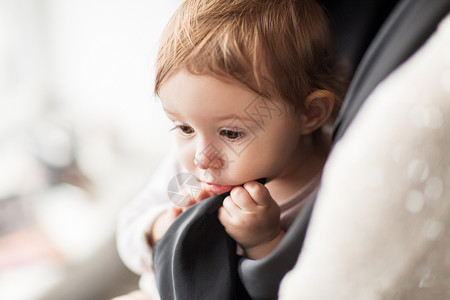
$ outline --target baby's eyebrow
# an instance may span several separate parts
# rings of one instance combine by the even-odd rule
[[[238,121],[243,121],[243,122],[248,124],[249,123],[259,124],[257,120],[248,115],[228,114],[229,115],[224,115],[215,117],[213,118],[217,121],[229,120],[233,122]],[[179,117],[177,113],[163,106],[163,110],[164,110],[166,114],[176,118]]]
[[[226,115],[217,117],[215,118],[219,121],[224,120],[241,120],[247,122],[257,123],[255,119],[252,118],[247,115],[242,115],[232,114],[230,115]]]
[[[162,107],[165,113],[175,117],[177,116],[177,113],[174,112],[170,110],[163,106],[164,107]]]

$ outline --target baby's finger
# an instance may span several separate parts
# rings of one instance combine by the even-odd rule
[[[183,209],[179,207],[172,205],[170,209],[169,216],[170,214],[170,218],[172,221],[178,217],[183,211]]]
[[[255,202],[259,205],[266,205],[273,201],[267,188],[262,184],[256,181],[252,181],[244,184],[243,187],[248,193],[251,198]]]
[[[242,209],[234,203],[234,202],[231,197],[232,196],[227,196],[224,200],[222,205],[226,210],[229,214],[231,218],[236,217],[242,212]]]
[[[178,206],[184,208],[183,211],[193,205],[213,195],[209,192],[204,190],[199,191],[201,192],[195,191],[190,191],[183,197],[183,201],[181,201],[175,204]]]
[[[230,214],[224,206],[221,206],[218,211],[218,218],[221,223],[225,226],[230,223],[230,221],[232,218],[231,214]]]
[[[206,190],[202,190],[198,195],[195,195],[194,199],[195,203],[199,202],[208,198],[214,196],[214,194]]]
[[[238,186],[240,187],[235,187],[230,193],[231,199],[235,205],[244,211],[251,211],[256,209],[258,204],[254,201],[248,191],[242,187]]]

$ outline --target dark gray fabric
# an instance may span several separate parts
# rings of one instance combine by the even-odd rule
[[[154,245],[153,260],[156,280],[161,299],[177,299],[181,300],[192,299],[203,299],[208,300],[212,299],[223,300],[250,299],[241,285],[237,272],[237,265],[238,257],[236,253],[236,243],[225,231],[217,217],[217,210],[222,204],[223,200],[229,193],[207,199],[193,206],[179,216],[171,226],[161,240]]]

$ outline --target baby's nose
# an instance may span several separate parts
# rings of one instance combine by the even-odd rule
[[[218,169],[223,167],[224,165],[223,155],[220,150],[213,145],[211,144],[197,152],[194,158],[194,164],[199,168],[204,170],[209,169]]]

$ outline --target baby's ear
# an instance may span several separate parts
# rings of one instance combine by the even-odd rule
[[[301,116],[302,120],[304,120],[302,132],[304,134],[308,134],[319,128],[326,123],[330,116],[333,110],[334,104],[334,95],[330,92],[326,90],[316,90],[307,96],[304,102],[303,111],[301,112]]]

